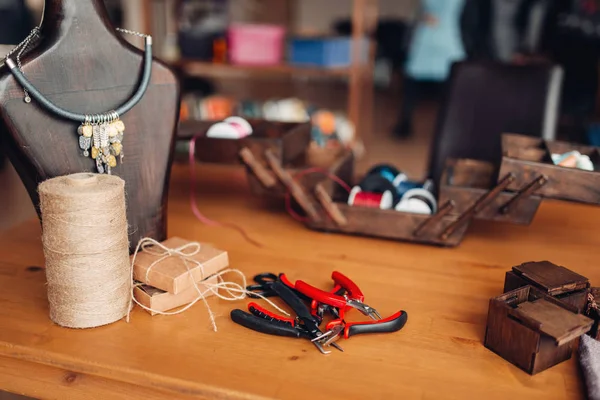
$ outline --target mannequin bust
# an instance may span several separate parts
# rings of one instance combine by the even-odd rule
[[[139,86],[143,65],[143,51],[131,45],[111,26],[102,0],[46,0],[41,29],[41,36],[34,48],[22,57],[23,71],[33,85],[54,104],[70,111],[83,114],[97,114],[116,108],[129,99]],[[164,241],[166,234],[166,208],[167,192],[179,106],[179,88],[174,74],[163,64],[154,60],[150,84],[141,101],[121,118],[126,127],[123,142],[124,159],[111,171],[125,180],[131,248],[144,236]],[[34,101],[28,104],[24,100],[23,90],[5,66],[0,68],[0,138],[4,143],[8,155],[24,183],[39,214],[38,184],[48,178],[79,172],[96,172],[96,163],[89,157],[84,157],[78,146],[78,123],[64,119],[47,111]]]

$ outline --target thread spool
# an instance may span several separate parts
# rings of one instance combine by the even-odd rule
[[[391,191],[386,191],[382,193],[376,193],[363,191],[360,186],[355,186],[351,191],[348,200],[348,204],[352,206],[366,207],[370,208],[389,209],[393,208],[393,196]]]
[[[402,197],[399,203],[395,205],[395,210],[397,211],[421,214],[435,214],[437,211],[437,202],[431,191],[425,188],[415,188],[407,191]]]
[[[389,191],[392,196],[392,203],[395,204],[400,201],[400,197],[395,186],[392,183],[382,176],[375,175],[371,175],[364,178],[358,185],[362,191],[372,193],[382,194]]]
[[[46,262],[46,271],[50,318],[59,325],[71,328],[89,328],[110,324],[126,316],[130,304],[131,282],[124,187],[124,182],[119,176],[81,173],[54,178],[41,183],[38,188],[43,228],[42,240]]]
[[[252,127],[248,121],[240,117],[233,116],[227,118],[221,122],[213,124],[209,129],[206,134],[207,137],[227,139],[240,139],[250,135],[253,133]]]

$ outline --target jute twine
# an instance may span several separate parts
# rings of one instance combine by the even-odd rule
[[[129,258],[124,181],[117,176],[81,173],[49,179],[39,185],[43,232],[42,237],[45,257],[50,317],[56,324],[71,328],[89,328],[105,325],[119,320],[127,315],[130,304],[131,276]]]

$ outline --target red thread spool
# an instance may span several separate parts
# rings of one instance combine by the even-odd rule
[[[352,206],[366,207],[371,208],[387,209],[391,209],[393,205],[393,194],[389,191],[385,191],[384,193],[380,193],[364,192],[359,186],[355,186],[350,193],[348,200],[348,204]]]

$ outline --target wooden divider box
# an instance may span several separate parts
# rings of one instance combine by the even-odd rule
[[[548,261],[542,261],[540,262],[528,262],[514,267],[506,273],[504,288],[504,292],[508,292],[520,287],[531,285],[549,295],[559,300],[576,308],[577,312],[581,313],[585,310],[590,286],[588,278],[580,275],[564,267],[556,265]]]
[[[311,128],[310,123],[289,123],[260,120],[247,120],[253,126],[253,134],[241,139],[230,139],[212,138],[204,136],[210,127],[220,121],[207,121],[189,120],[180,122],[177,138],[178,141],[188,141],[197,135],[201,135],[196,142],[195,155],[197,160],[202,162],[224,164],[241,164],[240,155],[240,150],[247,147],[260,162],[265,151],[269,149],[276,154],[283,165],[295,160],[305,152],[311,140]]]
[[[449,201],[453,201],[455,205],[451,213],[452,215],[471,214],[473,219],[504,222],[525,225],[529,225],[533,219],[541,202],[541,197],[530,194],[535,188],[527,188],[517,193],[509,192],[504,189],[510,184],[511,176],[503,177],[496,183],[494,166],[487,162],[469,159],[449,159],[441,179],[439,193],[439,203],[443,204]]]
[[[349,182],[353,180],[354,166],[354,159],[350,150],[333,151],[327,156],[319,157],[315,157],[313,151],[309,149],[305,154],[300,155],[297,159],[283,165],[283,168],[288,172],[290,176],[295,177],[299,184],[307,191],[313,191],[317,183],[323,180],[326,176],[316,171],[325,171],[332,175],[336,176],[345,182]],[[247,178],[250,189],[253,194],[259,196],[284,197],[288,190],[283,182],[278,179],[275,185],[270,186],[263,183],[255,171],[251,167],[247,166]],[[316,172],[304,174],[298,176],[299,173],[310,168],[314,168]]]
[[[314,192],[324,216],[318,220],[311,219],[306,225],[310,228],[316,230],[382,238],[445,246],[457,246],[462,240],[469,225],[469,220],[456,225],[458,218],[448,215],[453,206],[449,204],[442,205],[436,214],[430,215],[402,212],[394,210],[387,210],[347,205],[349,193],[340,186],[327,178],[315,186]],[[353,179],[347,181],[351,187]]]
[[[565,142],[553,141],[545,141],[541,139],[522,135],[510,134],[504,134],[502,138],[502,149],[503,155],[500,173],[500,177],[513,173],[515,178],[506,189],[515,191],[539,179],[547,179],[546,183],[535,191],[535,194],[548,198],[587,203],[592,204],[600,204],[600,156],[599,149],[595,147],[578,145]],[[585,170],[554,165],[551,154],[561,154],[577,149],[582,155],[588,155],[594,165],[594,172]]]
[[[490,300],[485,339],[485,347],[532,375],[542,371],[570,358],[578,337],[589,331],[593,323],[591,319],[576,312],[576,308],[564,303],[529,285],[503,294]]]

